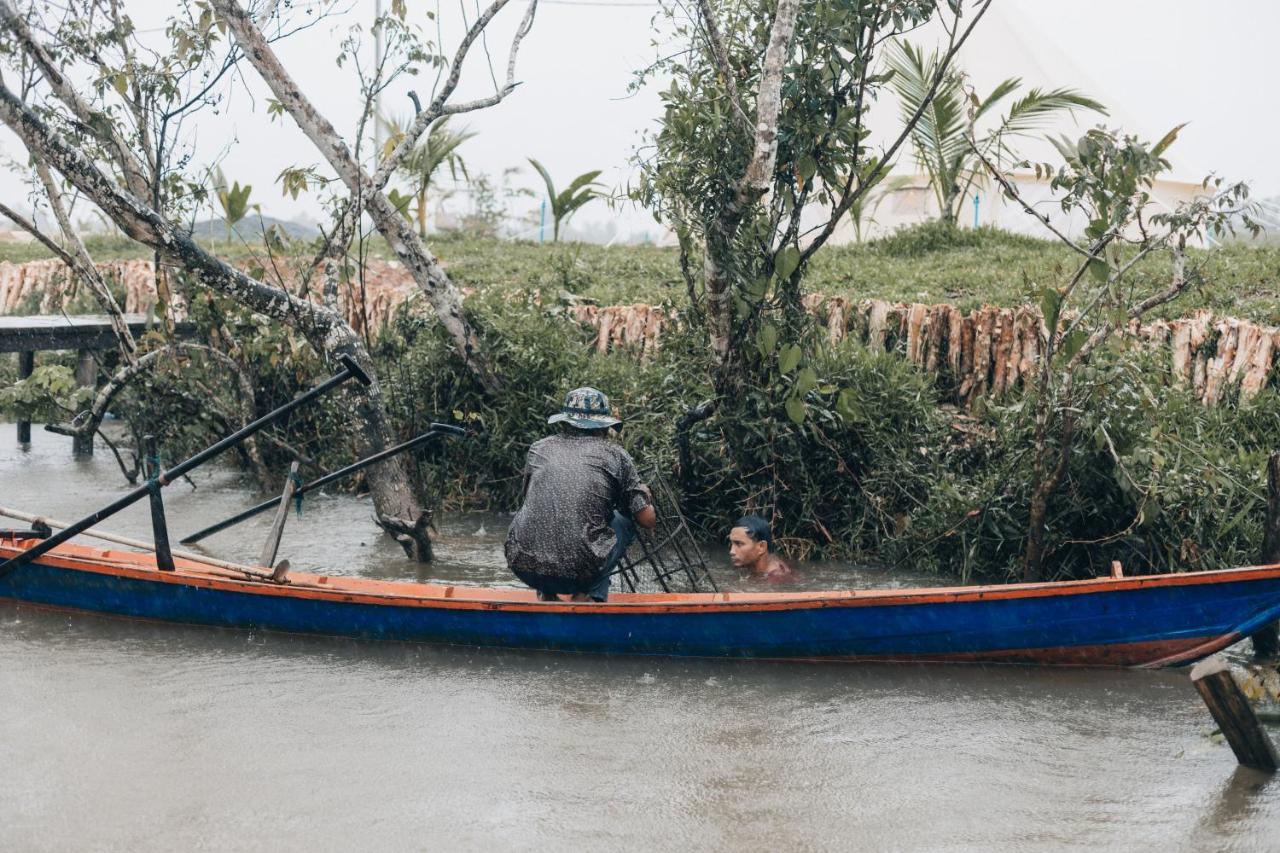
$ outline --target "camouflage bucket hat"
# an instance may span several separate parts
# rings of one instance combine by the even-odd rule
[[[610,427],[620,423],[620,419],[613,417],[607,396],[599,390],[589,387],[580,387],[572,391],[567,395],[561,412],[551,416],[548,420],[549,424],[564,422],[581,429],[598,429]]]

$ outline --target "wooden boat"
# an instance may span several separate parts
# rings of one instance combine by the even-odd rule
[[[758,593],[618,594],[605,603],[538,602],[530,590],[407,583],[295,573],[286,585],[177,557],[174,571],[159,571],[153,554],[65,543],[0,578],[0,599],[178,623],[405,641],[593,653],[835,661],[987,662],[1058,665],[1158,667],[1192,662],[1236,642],[1280,617],[1280,565],[1202,572],[1064,582],[951,588]],[[34,539],[0,536],[0,558],[7,559],[30,547]]]

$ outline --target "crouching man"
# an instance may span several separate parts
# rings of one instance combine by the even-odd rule
[[[560,432],[531,444],[525,465],[522,504],[511,525],[505,547],[506,562],[516,577],[537,591],[540,600],[558,600],[560,595],[570,595],[574,601],[606,601],[609,592],[610,576],[636,535],[636,524],[649,529],[657,523],[650,490],[640,480],[636,467],[628,452],[608,438],[610,428],[622,422],[612,415],[607,397],[595,388],[583,387],[568,393],[562,412],[549,417],[548,424],[559,424]]]

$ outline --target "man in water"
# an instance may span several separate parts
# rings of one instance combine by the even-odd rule
[[[758,515],[747,515],[738,520],[729,535],[731,561],[736,568],[748,570],[750,579],[773,583],[789,581],[794,577],[793,569],[772,550],[773,543],[770,524]]]
[[[606,601],[612,572],[637,534],[635,524],[652,529],[657,522],[651,492],[640,480],[636,467],[628,452],[608,439],[608,431],[622,422],[612,415],[607,396],[594,388],[582,387],[568,393],[562,411],[550,417],[548,424],[560,424],[560,432],[531,444],[525,465],[522,504],[511,525],[505,547],[508,566],[519,579],[537,591],[540,600],[553,601],[566,594],[576,601]]]

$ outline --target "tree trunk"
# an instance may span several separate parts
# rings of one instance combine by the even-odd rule
[[[1049,494],[1051,489],[1045,488],[1042,482],[1033,489],[1029,510],[1027,540],[1024,555],[1024,564],[1021,578],[1022,582],[1038,582],[1043,580],[1043,562],[1046,531],[1046,522]]]
[[[420,507],[410,483],[407,468],[402,457],[394,457],[366,469],[366,481],[373,499],[379,525],[397,540],[410,558],[422,562],[431,562],[433,553],[428,524],[422,522],[430,519],[429,512]],[[392,430],[386,414],[385,399],[370,357],[357,339],[345,349],[366,371],[373,380],[369,386],[356,393],[354,400],[356,451],[357,458],[364,458],[389,447]]]
[[[1058,408],[1065,409],[1060,436],[1061,445],[1058,450],[1058,459],[1050,469],[1049,448],[1044,440],[1044,430],[1038,430],[1036,445],[1036,457],[1033,476],[1035,480],[1029,506],[1027,537],[1021,580],[1025,582],[1036,582],[1044,580],[1045,541],[1047,537],[1047,514],[1051,498],[1065,475],[1070,458],[1074,429],[1074,414],[1070,411],[1071,397],[1069,390],[1063,396],[1064,403]],[[1046,417],[1052,414],[1046,410]]]
[[[777,130],[782,104],[782,76],[790,51],[800,5],[799,0],[779,0],[764,58],[762,72],[756,100],[756,122],[752,143],[752,154],[732,197],[707,225],[705,235],[704,279],[707,317],[718,385],[722,382],[732,360],[733,301],[731,272],[733,244],[747,211],[768,191],[774,181],[778,147]],[[706,16],[707,29],[716,29],[715,22]],[[703,4],[703,16],[709,15],[710,6]]]

